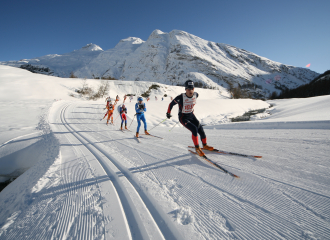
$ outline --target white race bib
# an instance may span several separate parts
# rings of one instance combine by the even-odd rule
[[[183,98],[182,109],[182,113],[189,113],[193,112],[193,109],[196,103],[197,95],[195,92],[191,98],[188,98],[185,93],[182,94]]]

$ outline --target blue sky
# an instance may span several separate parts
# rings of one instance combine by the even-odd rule
[[[80,48],[91,42],[98,45],[105,50],[112,48],[123,38],[136,37],[146,40],[153,30],[159,29],[166,33],[174,29],[182,30],[209,41],[229,44],[281,63],[301,67],[311,64],[310,69],[320,73],[330,69],[330,0],[230,0],[226,1],[216,0],[172,0],[160,1],[142,0],[138,1],[128,0],[96,0],[92,1],[82,0],[50,0],[46,1],[32,0],[11,0],[0,3],[0,61],[27,59],[45,55],[66,53]]]

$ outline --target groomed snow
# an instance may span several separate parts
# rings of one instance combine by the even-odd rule
[[[165,94],[174,97],[183,91],[182,87],[160,85],[160,89],[152,91],[151,100],[147,103],[146,119],[151,133],[164,139],[142,136],[140,144],[133,137],[137,124],[133,121],[135,98],[132,102],[126,101],[128,112],[128,124],[133,132],[120,132],[118,115],[115,111],[115,126],[106,126],[103,119],[105,103],[103,99],[98,101],[88,101],[68,96],[81,86],[81,79],[64,79],[29,73],[23,70],[0,65],[0,119],[0,172],[5,180],[16,172],[25,172],[0,193],[0,239],[206,239],[328,239],[330,234],[330,206],[329,151],[330,135],[329,96],[301,99],[276,100],[268,102],[244,99],[230,100],[226,92],[201,89],[195,89],[200,95],[195,108],[195,114],[204,126],[209,144],[222,150],[245,154],[262,155],[261,159],[220,154],[206,153],[209,157],[226,169],[238,175],[241,179],[235,179],[188,152],[186,147],[192,144],[190,131],[177,124],[177,106],[172,111],[173,117],[152,130],[164,118],[170,98],[160,99]],[[143,93],[152,83],[111,81],[110,96],[114,98],[118,94],[122,98],[125,93]],[[242,123],[229,123],[229,118],[238,116],[249,110],[268,108],[270,104],[275,105],[262,115],[257,115],[253,121]],[[90,86],[97,87],[100,82],[88,79]]]

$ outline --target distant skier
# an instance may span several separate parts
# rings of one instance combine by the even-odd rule
[[[170,98],[172,102],[173,98],[173,97],[171,96]]]
[[[139,131],[141,124],[141,120],[143,121],[144,125],[145,133],[146,135],[150,135],[147,130],[147,125],[146,120],[144,114],[145,111],[146,113],[146,107],[144,102],[143,104],[143,98],[139,96],[138,101],[135,105],[135,108],[137,119],[138,124],[136,134],[137,139],[139,136]]]
[[[127,118],[126,113],[127,115],[127,109],[124,104],[119,108],[121,109],[119,109],[121,120],[122,120],[121,123],[121,130],[123,130],[123,123],[125,120],[125,129],[128,130],[127,127]]]
[[[125,93],[123,102],[124,104],[127,97],[127,95]]]
[[[113,114],[114,106],[110,101],[109,106],[107,106],[107,111],[103,118],[103,119],[107,116],[108,116],[106,125],[108,125],[110,117],[111,119],[111,124],[113,124]]]
[[[169,120],[171,117],[171,111],[174,105],[179,104],[179,112],[178,114],[180,123],[192,132],[192,139],[194,143],[196,151],[200,157],[205,155],[201,148],[200,149],[198,138],[198,134],[200,135],[203,145],[203,149],[212,151],[214,148],[208,145],[207,144],[207,140],[206,135],[203,129],[193,112],[194,105],[196,104],[196,100],[199,96],[198,93],[194,92],[194,82],[188,79],[185,83],[185,90],[186,92],[179,95],[170,103],[166,115]]]
[[[155,96],[155,100],[157,101],[157,96]]]
[[[149,96],[148,98],[147,96],[147,103],[150,99]]]
[[[115,102],[116,101],[117,103],[120,99],[118,95],[117,94]]]
[[[110,97],[108,97],[106,101],[106,109],[110,110],[109,109],[110,104],[112,104]]]
[[[163,96],[162,98],[162,102],[164,100]]]

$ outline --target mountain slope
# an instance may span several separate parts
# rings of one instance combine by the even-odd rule
[[[78,50],[75,50],[72,52],[59,55],[57,54],[50,54],[45,56],[39,57],[32,59],[25,59],[17,61],[1,62],[0,64],[5,65],[16,67],[20,67],[29,70],[33,69],[35,72],[50,75],[62,77],[69,77],[71,73],[81,68],[87,64],[93,59],[99,55],[103,50],[98,46],[94,44],[90,43]],[[48,67],[49,71],[45,71]]]
[[[92,50],[84,51],[80,50],[61,55],[49,55],[35,59],[13,62],[4,62],[0,63],[17,67],[23,64],[30,64],[41,68],[40,73],[64,77],[69,77],[72,70],[76,76],[83,78],[113,78],[126,80],[159,82],[171,85],[181,85],[188,79],[194,80],[199,87],[214,88],[224,87],[228,89],[239,86],[254,97],[267,97],[274,91],[279,92],[288,88],[292,89],[308,83],[319,75],[311,70],[282,64],[257,55],[251,52],[225,44],[208,41],[183,31],[174,30],[169,33],[165,33],[156,29],[145,42],[138,38],[131,37],[120,41],[115,48],[104,51],[94,44]]]

